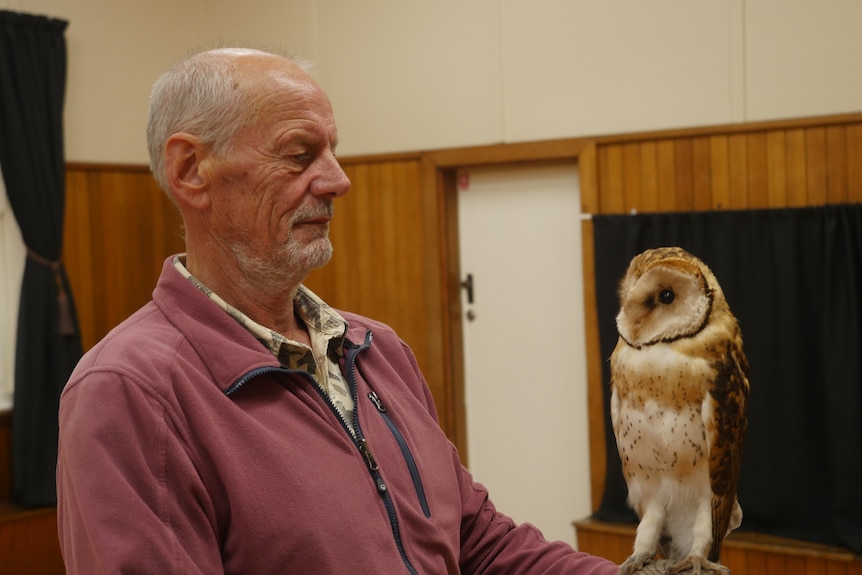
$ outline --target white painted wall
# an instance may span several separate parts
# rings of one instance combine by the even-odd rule
[[[186,0],[148,0],[144,2],[129,0],[0,0],[0,8],[51,16],[68,20],[69,25],[66,31],[68,62],[64,136],[67,161],[74,161],[147,164],[145,129],[149,91],[156,77],[175,59],[199,40],[191,3]]]
[[[857,0],[611,0],[435,0],[149,0],[0,0],[0,8],[52,15],[68,19],[69,73],[66,120],[67,158],[71,161],[145,163],[143,131],[149,85],[171,61],[200,44],[232,40],[282,44],[317,62],[317,76],[332,98],[341,132],[340,153],[346,155],[466,146],[858,111],[862,106],[862,76],[855,72],[862,39],[855,29],[862,18],[862,3]]]

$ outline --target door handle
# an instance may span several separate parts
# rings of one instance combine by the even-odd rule
[[[467,290],[467,304],[474,304],[474,285],[472,273],[468,273],[465,280],[460,283],[461,288]]]

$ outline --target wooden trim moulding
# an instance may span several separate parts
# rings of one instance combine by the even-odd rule
[[[125,172],[150,172],[149,164],[119,164],[91,162],[66,162],[66,171],[93,171],[97,172],[102,171]]]
[[[570,138],[564,139],[502,144],[437,150],[423,153],[423,157],[440,169],[457,169],[478,166],[486,166],[504,164],[516,164],[532,162],[548,162],[570,160],[577,160],[581,153],[592,141],[588,138]]]

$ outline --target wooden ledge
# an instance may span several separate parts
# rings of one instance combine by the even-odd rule
[[[760,552],[792,557],[810,558],[832,562],[853,563],[862,564],[862,555],[856,555],[850,549],[753,532],[734,532],[725,539],[723,549]],[[573,522],[573,524],[578,534],[587,533],[614,535],[633,541],[636,531],[636,523],[618,523],[601,521],[589,518]]]
[[[0,500],[0,523],[6,523],[15,521],[41,517],[46,516],[53,518],[52,521],[56,521],[56,506],[33,508],[29,508],[21,507],[12,503],[7,500]]]
[[[56,507],[49,507],[29,509],[20,507],[5,501],[0,501],[0,574],[61,575],[65,573],[58,537]]]

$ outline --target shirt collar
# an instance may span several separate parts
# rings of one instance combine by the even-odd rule
[[[298,288],[293,300],[294,310],[306,325],[313,340],[319,338],[323,338],[329,341],[329,351],[334,352],[339,356],[343,354],[343,345],[348,326],[347,321],[308,288],[301,284]],[[278,358],[284,344],[293,348],[306,346],[287,338],[281,334],[256,322],[239,310],[229,304],[189,272],[185,265],[185,254],[177,254],[172,263],[179,273],[189,280],[220,308],[225,311],[267,347]]]

